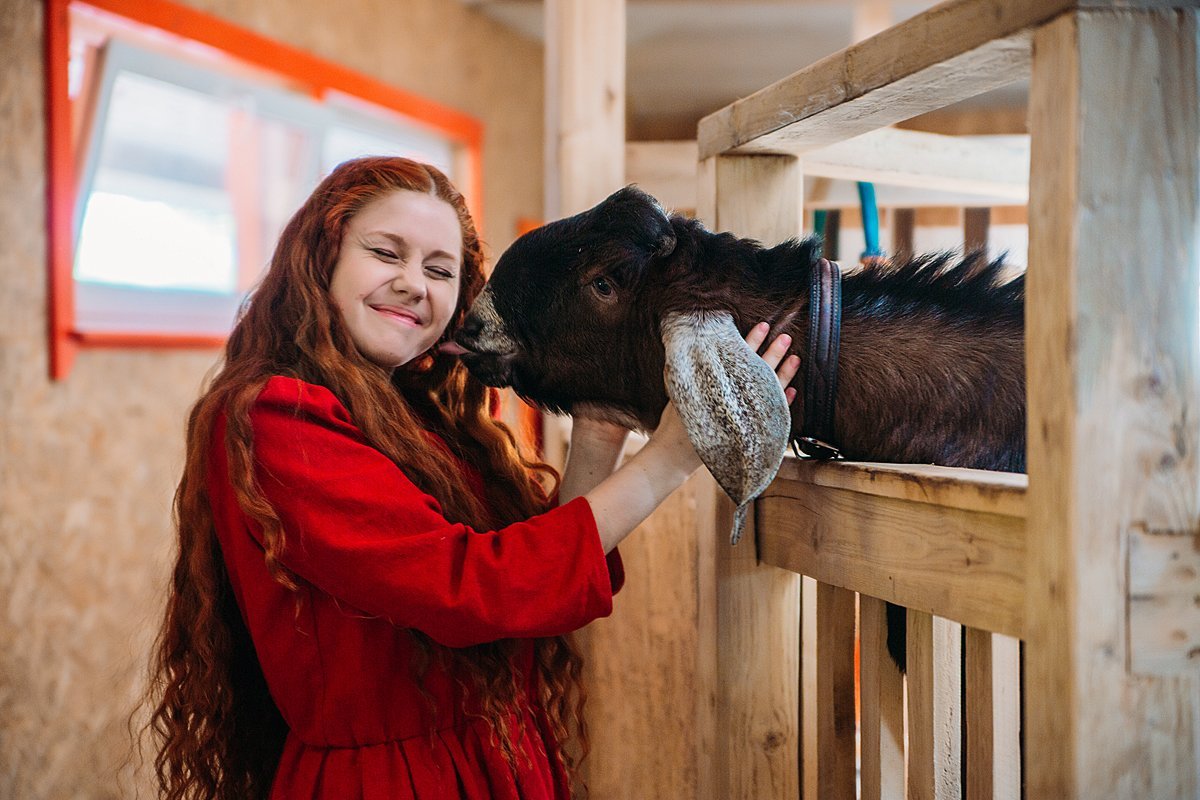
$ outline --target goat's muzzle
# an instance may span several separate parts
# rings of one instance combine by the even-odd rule
[[[518,353],[516,343],[508,333],[501,319],[495,311],[491,301],[490,293],[485,289],[472,307],[454,338],[455,343],[467,351],[461,354],[462,360],[474,377],[489,386],[501,387],[511,385],[512,365]]]

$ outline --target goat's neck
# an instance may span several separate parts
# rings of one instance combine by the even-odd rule
[[[835,412],[836,443],[848,458],[860,460],[942,464],[997,469],[1023,470],[1024,423],[1023,346],[1019,331],[972,329],[937,318],[883,318],[859,315],[848,309],[843,315]],[[792,351],[807,359],[809,301],[806,297],[794,307],[781,308],[772,330],[791,332],[794,338]],[[1020,380],[997,380],[997,374],[1020,375]],[[803,419],[804,409],[797,407],[793,411],[796,421]],[[805,380],[803,367],[796,381]],[[853,292],[852,281],[843,290]],[[802,403],[803,390],[795,404]]]

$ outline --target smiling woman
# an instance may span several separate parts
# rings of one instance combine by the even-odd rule
[[[454,207],[435,195],[403,190],[379,198],[362,209],[349,223],[332,276],[330,292],[356,347],[372,362],[389,370],[409,362],[430,350],[446,330],[460,295],[462,235]]]
[[[669,408],[645,447],[614,472],[627,431],[581,418],[573,430],[571,455],[558,492],[553,469],[521,458],[511,431],[489,414],[487,389],[446,345],[483,286],[481,245],[462,196],[437,168],[400,158],[363,158],[342,163],[322,182],[285,227],[266,275],[230,336],[221,370],[193,409],[188,428],[187,461],[175,500],[180,549],[155,663],[153,731],[159,738],[158,772],[162,797],[281,798],[403,797],[418,800],[567,800],[572,794],[574,754],[588,749],[582,720],[582,662],[568,634],[610,611],[624,575],[616,546],[700,465],[681,423]],[[783,350],[773,346],[762,360],[776,368]],[[574,734],[581,740],[577,751],[563,746]]]

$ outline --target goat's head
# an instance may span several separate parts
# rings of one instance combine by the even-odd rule
[[[548,410],[609,419],[633,428],[654,429],[668,398],[676,404],[696,451],[741,511],[775,476],[789,440],[790,419],[784,395],[771,369],[748,348],[734,323],[728,293],[699,285],[675,256],[678,230],[654,198],[628,186],[588,211],[549,224],[520,237],[500,258],[485,290],[475,302],[457,338],[467,366],[481,381],[496,386],[512,386],[520,395]]]

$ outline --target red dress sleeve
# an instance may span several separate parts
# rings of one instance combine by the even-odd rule
[[[398,626],[418,629],[443,645],[461,647],[499,639],[563,635],[611,612],[613,584],[589,503],[583,498],[496,531],[480,532],[445,519],[438,501],[415,486],[394,463],[367,443],[342,404],[327,389],[291,379],[272,378],[251,410],[257,475],[262,490],[282,520],[285,542],[281,562],[313,587],[369,615],[381,617]]]

